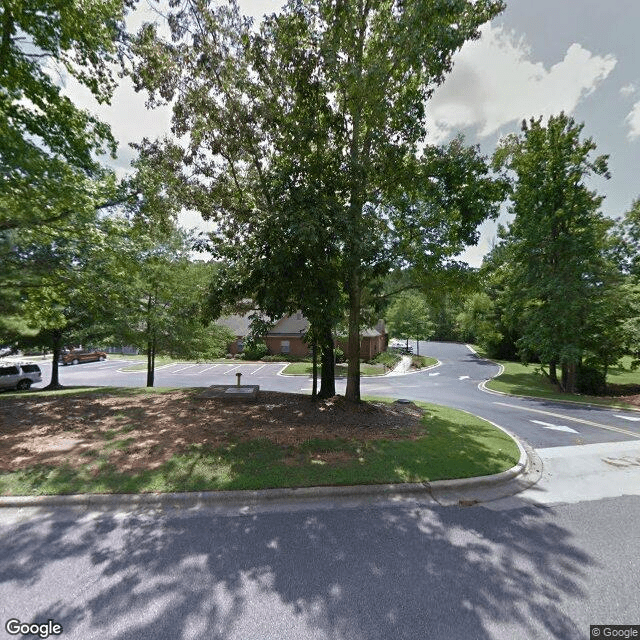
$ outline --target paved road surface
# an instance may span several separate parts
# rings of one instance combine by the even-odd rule
[[[640,542],[637,532],[640,498],[635,496],[548,506],[490,503],[491,507],[441,507],[416,501],[376,502],[335,500],[327,503],[189,510],[167,509],[161,511],[3,510],[0,514],[0,620],[59,621],[68,640],[174,640],[179,639],[270,640],[366,640],[412,639],[568,640],[589,638],[589,624],[637,624]]]
[[[521,494],[470,508],[442,507],[428,499],[375,497],[192,508],[116,509],[44,508],[0,509],[0,624],[13,617],[25,622],[53,620],[63,625],[63,638],[77,640],[217,639],[232,640],[386,640],[391,639],[568,640],[589,638],[590,624],[640,624],[640,535],[640,424],[635,413],[497,396],[480,391],[477,384],[498,372],[495,366],[476,359],[464,345],[422,344],[419,351],[437,356],[443,365],[427,372],[363,381],[363,393],[428,400],[465,409],[505,426],[535,445],[545,467],[541,482]],[[199,371],[196,367],[158,372],[158,385],[191,386],[218,383],[232,377],[233,370]],[[113,360],[101,365],[83,365],[62,370],[65,384],[112,384],[121,379]],[[261,388],[299,390],[307,381],[247,370],[247,379],[262,374]],[[135,384],[137,374],[123,379]]]
[[[569,446],[602,442],[622,442],[640,438],[640,413],[541,400],[522,399],[491,394],[478,388],[480,383],[498,374],[499,366],[476,357],[464,344],[422,342],[419,351],[437,358],[442,364],[435,368],[406,375],[362,379],[362,395],[376,395],[427,401],[463,409],[506,427],[536,447]],[[180,387],[207,386],[213,384],[236,384],[236,372],[242,372],[242,384],[258,384],[262,389],[293,392],[310,391],[310,380],[305,377],[292,377],[277,375],[285,366],[281,363],[235,363],[213,364],[181,363],[158,368],[156,372],[156,385]],[[146,372],[123,372],[132,363],[111,359],[103,363],[91,363],[60,368],[61,383],[71,385],[83,384],[94,385],[145,386]],[[42,364],[44,385],[50,376],[50,365]],[[345,380],[337,380],[337,391],[344,394]]]

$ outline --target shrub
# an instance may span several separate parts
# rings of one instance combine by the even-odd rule
[[[340,348],[336,347],[334,351],[335,355],[335,362],[338,363],[343,363],[347,360],[346,359],[344,351]]]
[[[288,354],[275,354],[273,355],[266,355],[260,358],[261,361],[266,362],[312,362],[310,357],[299,356]]]
[[[247,341],[244,348],[243,352],[241,355],[242,359],[247,360],[259,360],[268,354],[268,349],[265,343],[260,341],[252,342],[254,341]]]
[[[382,352],[376,355],[370,362],[372,364],[382,364],[390,368],[394,367],[402,360],[401,356],[396,353],[391,352],[387,351],[388,352]]]
[[[589,395],[600,395],[606,392],[606,379],[604,373],[600,370],[592,366],[582,365],[578,367],[577,374],[577,381],[576,388],[578,393]]]
[[[411,366],[416,369],[420,369],[426,366],[427,360],[428,359],[424,356],[419,356],[416,355],[412,356],[412,361]]]

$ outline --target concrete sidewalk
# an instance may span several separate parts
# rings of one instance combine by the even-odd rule
[[[410,369],[412,360],[410,356],[403,355],[401,361],[388,373],[384,375],[389,376],[394,376],[403,375],[407,373]]]
[[[506,500],[491,506],[491,508],[502,509],[513,508],[514,504],[524,506],[533,504],[542,505],[567,504],[633,495],[640,495],[640,441],[623,441],[571,446],[564,446],[538,449],[537,453],[545,469],[540,480],[536,485]]]

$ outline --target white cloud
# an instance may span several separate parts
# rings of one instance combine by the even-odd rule
[[[633,95],[637,90],[637,86],[633,83],[629,83],[621,88],[620,90],[620,94],[625,97],[626,97]]]
[[[563,60],[547,69],[543,63],[531,61],[531,51],[523,39],[516,39],[513,33],[507,32],[501,27],[487,25],[482,28],[482,39],[466,43],[456,56],[452,73],[436,92],[428,107],[430,142],[441,142],[455,129],[476,126],[481,137],[491,135],[508,123],[541,115],[545,117],[561,112],[572,113],[581,99],[593,92],[598,84],[608,76],[617,63],[613,55],[602,56],[594,55],[576,42],[570,45]]]
[[[640,136],[640,100],[634,104],[631,112],[629,114],[626,119],[626,121],[629,126],[629,131],[627,136],[629,140],[634,140]]]

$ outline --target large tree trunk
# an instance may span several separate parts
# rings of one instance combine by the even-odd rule
[[[360,292],[358,276],[354,273],[349,292],[350,311],[349,320],[347,385],[345,395],[346,399],[356,402],[360,402]]]
[[[51,378],[49,385],[46,386],[45,389],[52,390],[63,388],[59,381],[59,361],[62,345],[62,330],[54,330],[52,334],[52,340],[53,354]]]
[[[156,343],[155,332],[155,328],[152,328],[151,321],[151,312],[153,304],[153,299],[150,293],[148,296],[147,309],[147,324],[146,328],[147,344],[147,378],[146,387],[154,387],[155,361],[155,347]]]
[[[368,3],[360,3],[359,8],[360,13],[357,30],[357,40],[353,61],[353,80],[356,90],[351,111],[352,121],[352,128],[349,152],[349,217],[351,238],[347,244],[348,272],[347,288],[349,300],[348,370],[345,398],[354,402],[360,402],[360,333],[361,287],[360,276],[362,260],[361,241],[361,230],[364,204],[366,200],[367,175],[363,162],[370,160],[367,156],[368,143],[362,141],[365,136],[363,121],[365,99],[362,82],[367,19],[372,6]]]
[[[317,362],[317,341],[314,336],[312,344],[312,399],[316,400],[317,396],[317,375],[318,371]]]
[[[322,399],[332,397],[336,394],[335,387],[335,356],[333,336],[330,328],[325,328],[321,335],[321,386],[318,398]]]
[[[146,387],[154,387],[155,365],[155,357],[156,341],[155,335],[147,342],[147,380]]]
[[[573,394],[576,393],[577,381],[577,367],[575,362],[570,362],[563,366],[563,387],[565,392]]]
[[[571,362],[568,367],[568,375],[566,387],[568,393],[574,394],[577,390],[577,370],[576,363]]]

